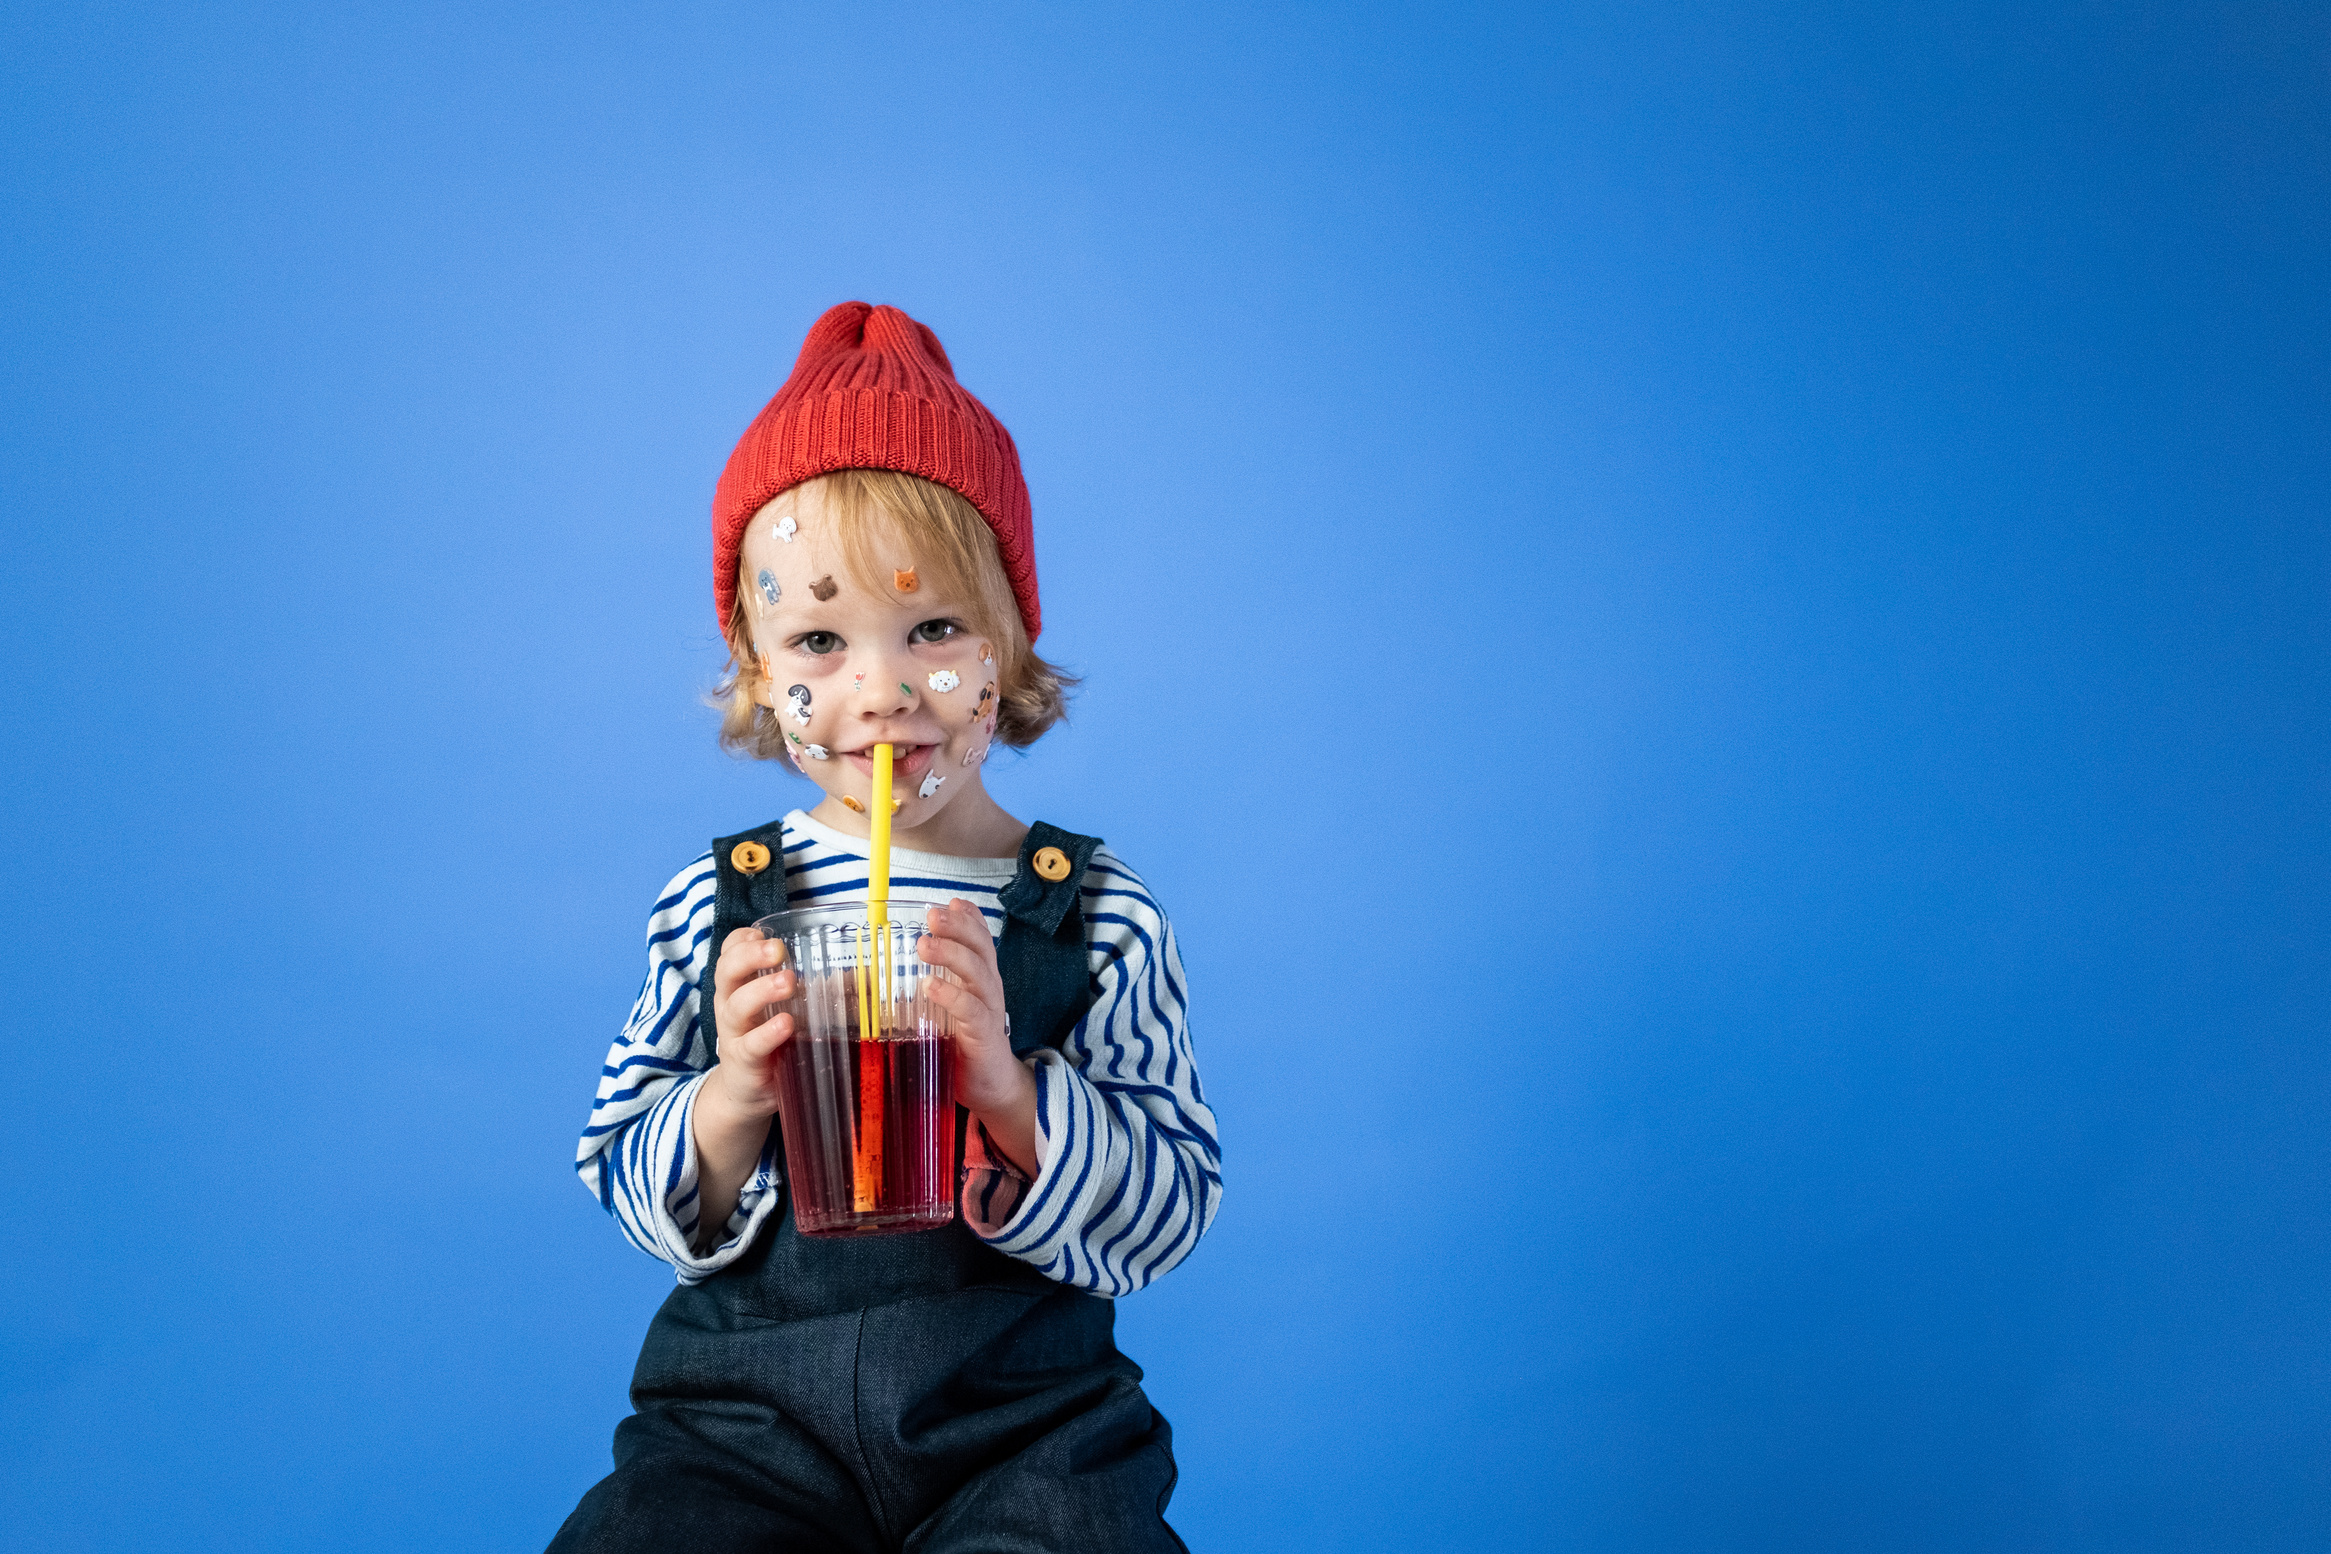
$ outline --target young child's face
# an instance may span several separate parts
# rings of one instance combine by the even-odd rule
[[[980,769],[993,741],[997,708],[996,663],[991,641],[973,630],[965,601],[920,578],[909,541],[886,541],[903,553],[883,558],[895,586],[870,589],[846,570],[818,494],[796,488],[777,497],[750,520],[743,543],[740,583],[764,680],[759,699],[774,711],[795,764],[844,808],[863,817],[871,800],[873,746],[893,743],[894,826],[907,830],[927,822],[963,792],[980,786]]]

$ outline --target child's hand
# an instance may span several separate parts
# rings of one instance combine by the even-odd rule
[[[995,944],[978,909],[959,897],[946,906],[930,908],[927,918],[928,931],[919,943],[919,958],[953,972],[953,980],[937,979],[930,996],[951,1017],[957,1061],[957,1099],[987,1126],[990,1135],[1023,1170],[1035,1175],[1034,1121],[1035,1083],[1030,1069],[1013,1055]]]
[[[794,1021],[790,1013],[771,1013],[772,1006],[794,998],[798,979],[792,968],[784,966],[786,947],[782,939],[764,938],[756,928],[736,928],[723,942],[714,978],[714,1016],[718,1062],[706,1080],[706,1088],[718,1087],[719,1099],[733,1115],[765,1118],[777,1111],[777,1070],[780,1050],[793,1034]],[[762,974],[772,968],[783,968],[764,980]]]
[[[717,1060],[699,1088],[689,1116],[698,1154],[699,1219],[695,1245],[705,1251],[719,1244],[771,1129],[769,1119],[777,1110],[776,1073],[780,1050],[794,1032],[791,1014],[771,1012],[771,1006],[793,998],[798,978],[785,961],[784,941],[765,938],[753,927],[740,927],[724,938],[714,976],[713,1017]],[[761,973],[783,967],[764,981]]]

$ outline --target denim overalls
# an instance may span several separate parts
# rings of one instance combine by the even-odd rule
[[[1162,1515],[1175,1481],[1170,1428],[1139,1389],[1140,1369],[1113,1346],[1113,1302],[1066,1287],[981,1242],[960,1220],[937,1231],[829,1241],[799,1235],[789,1199],[744,1257],[698,1285],[676,1288],[652,1322],[630,1388],[636,1412],[616,1428],[614,1472],[588,1491],[550,1546],[553,1554],[666,1549],[708,1554],[736,1551],[1183,1551]],[[1018,871],[1000,895],[1008,920],[997,950],[1017,1052],[1059,1045],[1092,1002],[1079,885],[1097,842],[1038,822],[1021,845]],[[719,945],[731,931],[788,907],[783,867],[747,877],[730,860],[737,843],[757,840],[783,858],[782,822],[714,842],[718,902],[697,1007],[709,1011]],[[1059,848],[1074,865],[1064,880],[1043,880],[1030,859],[1046,846]]]

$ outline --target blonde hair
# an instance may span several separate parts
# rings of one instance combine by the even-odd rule
[[[860,585],[894,594],[892,570],[881,554],[883,540],[906,540],[923,583],[964,602],[970,628],[992,640],[997,656],[997,741],[1018,748],[1030,745],[1066,716],[1066,695],[1079,681],[1033,651],[991,530],[976,508],[953,489],[922,478],[889,470],[849,469],[814,477],[788,489],[815,493],[832,522],[845,569]],[[733,755],[771,761],[785,755],[786,742],[777,713],[757,698],[767,682],[753,651],[747,587],[739,586],[726,633],[731,661],[706,701],[722,712],[719,743]]]

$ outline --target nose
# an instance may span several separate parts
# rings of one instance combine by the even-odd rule
[[[911,663],[895,662],[890,655],[877,651],[852,660],[855,682],[852,692],[853,708],[859,715],[876,718],[899,715],[913,710],[919,705],[920,697],[913,685]]]

